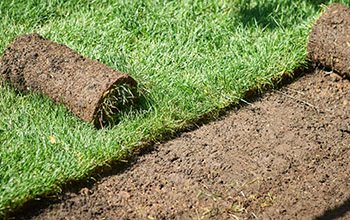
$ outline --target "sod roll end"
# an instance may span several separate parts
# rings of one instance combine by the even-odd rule
[[[336,3],[328,7],[324,13],[320,17],[313,26],[309,35],[308,48],[307,46],[308,56],[310,60],[333,70],[343,77],[350,78],[350,9],[342,4]]]
[[[41,93],[48,96],[57,103],[62,103],[72,112],[83,120],[92,123],[98,127],[103,126],[118,118],[118,113],[133,105],[136,95],[137,82],[128,75],[116,71],[103,64],[85,57],[65,46],[46,39],[37,34],[31,34],[18,37],[11,43],[5,51],[0,61],[0,78],[10,83],[17,89],[22,92],[32,91]]]

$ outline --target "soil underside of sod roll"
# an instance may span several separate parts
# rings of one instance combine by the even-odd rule
[[[269,219],[310,219],[317,216],[329,219],[333,216],[343,216],[345,220],[350,218],[350,164],[350,82],[333,73],[318,70],[311,74],[308,74],[290,85],[277,91],[269,93],[247,106],[229,113],[221,120],[205,125],[194,131],[182,134],[172,141],[153,146],[138,155],[122,168],[112,166],[110,175],[99,180],[97,184],[72,189],[62,195],[46,209],[30,209],[21,214],[18,219],[28,219],[32,214],[34,219],[202,219],[236,219],[235,216],[241,219]],[[46,206],[49,200],[43,199],[40,204]]]
[[[92,122],[97,126],[108,124],[118,116],[118,113],[126,109],[132,105],[136,97],[136,81],[126,74],[115,71],[103,64],[80,55],[76,52],[65,46],[48,40],[36,34],[30,34],[16,38],[5,51],[3,56],[0,61],[0,76],[22,92],[32,91],[42,93],[48,96],[56,102],[64,104],[69,110],[82,119],[88,122]]]
[[[309,57],[312,61],[335,71],[344,77],[350,78],[350,9],[346,6],[337,3],[330,6],[315,23],[309,35],[308,51]]]

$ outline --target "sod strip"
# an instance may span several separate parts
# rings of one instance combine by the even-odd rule
[[[97,126],[103,126],[110,123],[118,117],[118,113],[132,104],[136,97],[136,93],[131,91],[136,91],[136,81],[126,74],[115,71],[104,65],[98,62],[82,56],[65,46],[48,40],[37,34],[30,34],[16,38],[6,50],[0,62],[0,76],[9,82],[22,92],[33,91],[45,94],[58,103],[62,103],[68,107],[73,113],[85,121],[94,123]]]
[[[308,50],[308,55],[311,60],[335,71],[344,77],[350,78],[350,8],[344,5],[337,3],[330,6],[325,12],[316,22],[309,35]]]

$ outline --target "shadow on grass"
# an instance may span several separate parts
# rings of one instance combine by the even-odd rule
[[[278,1],[259,2],[253,6],[249,1],[245,1],[238,11],[240,19],[244,26],[248,26],[249,27],[258,25],[260,27],[266,29],[274,29],[280,26],[284,27],[288,27],[293,26],[294,22],[279,23],[278,21],[284,19],[281,19],[284,15],[283,11],[281,11],[282,8],[297,9],[293,1],[288,1],[285,3],[281,3]],[[312,7],[315,10],[320,10],[322,5],[328,4],[329,0],[307,0],[306,3],[307,5]]]
[[[63,192],[49,195],[44,195],[38,198],[34,198],[18,208],[15,212],[9,213],[7,217],[15,219],[30,219],[40,214],[44,208],[48,208],[52,205],[57,204],[68,198],[80,193],[81,188],[87,188],[91,189],[97,182],[106,177],[120,174],[129,170],[135,165],[136,165],[141,157],[157,151],[157,145],[153,142],[148,142],[134,148],[135,149],[125,153],[122,158],[124,160],[111,161],[104,165],[95,168],[82,179],[69,181],[60,186]],[[187,122],[187,126],[177,130],[175,133],[166,133],[161,136],[158,141],[164,142],[180,136],[182,133],[192,131],[197,129],[201,126],[223,117],[230,113],[228,111],[236,111],[243,107],[261,99],[266,92],[281,88],[295,81],[304,75],[312,73],[314,69],[310,66],[298,69],[292,74],[285,74],[273,80],[271,84],[266,85],[262,85],[258,88],[254,88],[246,92],[241,102],[232,104],[223,109],[219,109],[204,115],[197,119],[196,120]],[[143,103],[144,106],[147,103]]]
[[[321,215],[313,219],[316,220],[330,220],[337,219],[343,217],[349,212],[350,212],[350,197],[348,197],[343,203],[333,208],[327,210]]]

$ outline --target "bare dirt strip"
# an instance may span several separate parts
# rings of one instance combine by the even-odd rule
[[[196,219],[336,219],[350,219],[350,82],[331,72],[317,70],[311,74],[307,74],[293,83],[278,90],[271,91],[252,103],[229,113],[221,119],[203,126],[191,132],[183,133],[176,139],[154,146],[146,152],[142,153],[122,171],[118,171],[113,175],[101,179],[90,187],[77,190],[61,195],[58,202],[52,203],[44,209],[33,209],[16,219]]]

